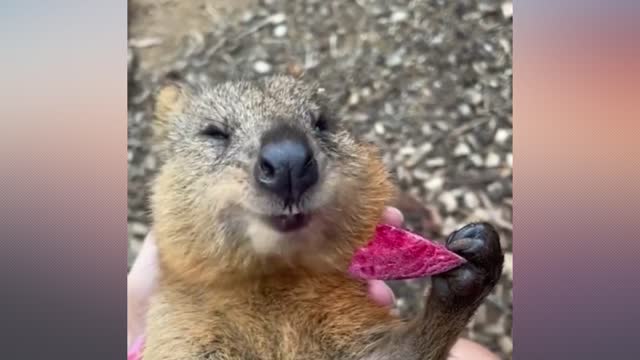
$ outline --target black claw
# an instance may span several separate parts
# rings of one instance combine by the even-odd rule
[[[502,271],[503,257],[498,234],[492,225],[485,223],[472,223],[456,231],[449,236],[446,242],[448,249],[457,253],[470,262],[458,268],[433,278],[433,289],[437,296],[456,304],[471,304],[476,303],[490,292],[498,281]]]
[[[493,225],[482,222],[480,223],[474,223],[467,225],[450,235],[447,241],[447,247],[454,252],[458,253],[469,261],[477,265],[482,268],[490,267],[502,259],[502,251],[500,245],[499,236]]]
[[[450,250],[459,254],[467,254],[472,255],[476,253],[481,250],[485,243],[482,239],[474,238],[460,238],[462,239],[457,239],[450,242],[447,247]]]
[[[471,223],[452,233],[447,240],[447,245],[454,241],[465,238],[482,239],[487,239],[490,243],[493,239],[497,239],[499,237],[495,229],[491,224],[482,222],[478,223]]]

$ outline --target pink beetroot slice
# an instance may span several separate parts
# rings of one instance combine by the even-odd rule
[[[360,249],[353,256],[349,271],[352,275],[362,279],[371,280],[402,280],[436,275],[454,269],[467,261],[465,259],[447,249],[442,245],[426,239],[402,229],[388,225],[379,225],[376,229],[374,238],[367,246]]]

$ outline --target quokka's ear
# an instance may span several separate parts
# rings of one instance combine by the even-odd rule
[[[293,62],[287,65],[287,75],[288,75],[297,80],[301,80],[304,79],[305,75],[305,70],[303,66],[297,63]]]
[[[161,86],[159,90],[155,94],[153,131],[156,142],[163,140],[166,134],[168,126],[177,113],[178,114],[183,111],[187,100],[191,95],[192,90],[187,84],[176,81],[168,81]]]

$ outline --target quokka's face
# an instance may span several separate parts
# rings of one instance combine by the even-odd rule
[[[256,83],[227,83],[211,88],[191,88],[184,85],[169,85],[158,94],[155,129],[165,163],[157,181],[163,186],[162,192],[176,195],[162,206],[177,214],[188,215],[199,220],[192,223],[211,228],[183,230],[214,235],[222,231],[226,235],[218,238],[233,239],[235,248],[247,245],[259,254],[285,254],[330,241],[331,231],[352,220],[354,215],[349,213],[352,200],[357,197],[368,165],[368,154],[342,126],[332,112],[322,89],[285,77],[275,77]]]

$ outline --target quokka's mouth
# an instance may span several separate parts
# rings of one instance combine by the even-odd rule
[[[294,214],[284,214],[280,215],[264,216],[264,220],[275,229],[281,232],[293,232],[301,229],[305,227],[309,223],[311,219],[311,215],[306,213],[298,213]]]

